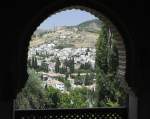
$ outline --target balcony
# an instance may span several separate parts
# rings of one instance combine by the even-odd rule
[[[58,109],[42,110],[15,110],[15,119],[127,119],[128,117],[128,112],[126,107],[120,107],[118,108],[94,108],[78,109]]]

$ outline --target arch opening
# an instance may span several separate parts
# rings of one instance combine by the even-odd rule
[[[117,55],[118,61],[117,61],[118,63],[117,69],[116,76],[115,74],[117,80],[120,80],[120,84],[122,88],[123,87],[126,93],[129,93],[130,89],[127,84],[125,80],[126,62],[126,52],[125,47],[123,41],[123,39],[119,33],[114,25],[105,17],[92,9],[86,8],[87,7],[77,6],[71,6],[73,7],[68,7],[57,12],[58,13],[62,11],[74,9],[80,9],[81,11],[85,11],[93,14],[104,22],[106,26],[110,26],[106,28],[111,31],[106,32],[109,33],[110,33],[109,35],[112,33],[115,38],[114,39],[117,50],[118,56]],[[70,45],[70,46],[61,46],[60,44],[54,48],[56,49],[60,49],[58,48],[62,49],[67,47],[71,47],[72,48],[77,46],[71,46],[72,44],[68,44],[66,45]],[[43,69],[41,70],[45,70],[47,72],[46,70],[55,70],[55,73],[59,73],[61,74],[60,72],[56,72],[56,69],[46,69],[47,67],[43,61],[43,64],[41,63],[43,65]],[[46,79],[45,79],[44,75],[48,75],[46,73],[41,75],[43,80],[48,80]],[[31,59],[33,63],[34,62],[35,63],[37,59],[33,59],[35,58]],[[35,35],[36,36],[32,36],[32,40],[33,39],[37,37],[40,37]],[[35,73],[35,74],[38,72],[29,71],[33,74]],[[56,58],[57,59],[53,59],[53,60],[58,61],[60,60]],[[46,43],[49,41],[45,41],[43,42],[48,44],[50,43]],[[54,31],[51,32],[56,32],[55,30],[57,30],[56,28]],[[36,52],[38,54],[39,56],[39,54],[40,53]],[[82,43],[78,43],[78,45],[80,44]],[[82,45],[80,48],[82,49],[81,47],[83,47]],[[85,50],[89,50],[88,48]],[[71,59],[67,62],[68,63]],[[91,45],[90,43],[89,47]],[[38,75],[39,74],[35,75],[38,76]],[[47,85],[48,84],[44,85],[47,86]],[[87,31],[90,32],[92,31]],[[42,55],[44,54],[40,54],[41,55]],[[48,56],[43,56],[46,57]],[[56,61],[55,64],[56,66]],[[55,65],[54,67],[56,68]],[[29,76],[30,78],[30,73]],[[57,74],[52,74],[55,75]],[[61,80],[63,79],[58,79]],[[108,36],[110,37],[112,36],[110,36]],[[33,44],[32,42],[31,44]],[[50,53],[49,55],[51,55]],[[74,60],[73,58],[72,60]],[[28,65],[30,65],[29,63]],[[53,90],[52,88],[51,90]],[[110,103],[112,103],[111,101]],[[38,45],[37,46],[38,48]],[[29,49],[30,51],[30,48]]]

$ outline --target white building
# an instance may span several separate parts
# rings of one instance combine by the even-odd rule
[[[47,80],[47,86],[51,86],[55,88],[61,90],[59,91],[64,91],[65,89],[64,83],[57,80]]]

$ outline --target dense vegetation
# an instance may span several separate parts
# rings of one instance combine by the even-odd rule
[[[57,108],[79,108],[88,107],[89,105],[87,98],[90,96],[90,91],[86,88],[77,88],[73,90],[71,90],[69,94],[67,93],[61,93],[61,91],[52,87],[43,87],[41,86],[41,82],[37,73],[34,69],[30,69],[28,70],[29,76],[29,78],[24,89],[19,93],[15,102],[16,102],[15,107],[16,105],[16,109],[40,109]]]
[[[126,101],[126,95],[124,91],[120,86],[120,81],[117,77],[118,59],[118,55],[117,50],[115,43],[115,33],[111,32],[111,28],[109,28],[109,26],[103,23],[102,26],[99,37],[97,41],[96,52],[96,73],[97,89],[96,87],[97,98],[96,105],[101,107],[106,106],[111,106],[109,107],[116,106],[120,106],[125,105]]]

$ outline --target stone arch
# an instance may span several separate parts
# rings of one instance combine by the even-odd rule
[[[27,59],[27,55],[29,43],[31,36],[36,29],[39,24],[46,19],[49,15],[54,14],[57,12],[64,11],[62,10],[68,9],[72,9],[74,8],[82,10],[89,12],[99,18],[110,24],[110,27],[115,31],[120,31],[116,33],[117,37],[117,46],[119,53],[119,62],[118,79],[119,77],[122,81],[123,86],[125,90],[129,93],[131,90],[128,85],[129,84],[127,79],[128,77],[128,64],[126,59],[127,59],[128,54],[126,51],[127,47],[130,48],[130,46],[128,42],[123,39],[127,38],[129,39],[128,34],[124,29],[125,27],[121,25],[121,24],[118,20],[112,17],[113,16],[115,16],[115,14],[114,14],[104,6],[103,5],[99,6],[99,5],[93,2],[89,1],[86,3],[77,1],[77,2],[68,2],[61,4],[63,5],[58,5],[59,3],[57,0],[56,4],[51,4],[42,9],[38,14],[33,17],[33,18],[26,27],[23,34],[21,34],[20,41],[18,45],[18,59],[16,60],[18,65],[16,68],[18,72],[17,77],[17,82],[15,90],[16,90],[16,95],[24,86],[28,76],[27,71],[27,65],[26,67]],[[121,34],[125,33],[127,36]],[[119,25],[122,27],[117,27],[115,26],[120,26]],[[104,13],[105,15],[105,16],[103,15]],[[92,3],[91,5],[89,4]],[[50,8],[53,7],[55,8]],[[43,15],[42,17],[40,16]]]

